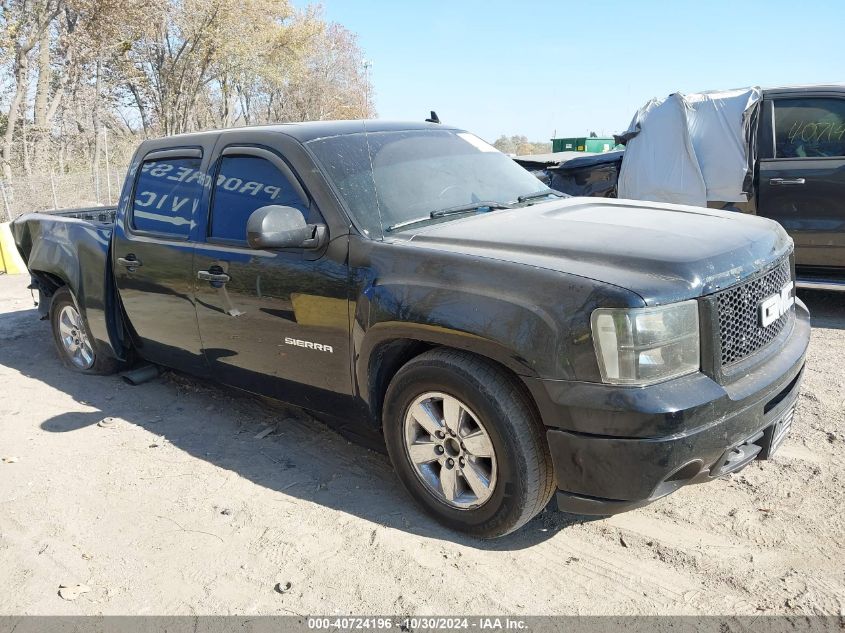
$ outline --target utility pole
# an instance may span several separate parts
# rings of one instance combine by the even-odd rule
[[[365,74],[365,104],[367,117],[369,117],[370,112],[369,108],[370,104],[370,71],[372,67],[372,61],[364,59],[363,62],[363,66]]]
[[[51,167],[50,174],[50,180],[52,196],[53,200],[54,210],[58,209],[56,190],[55,185],[53,171]]]
[[[107,186],[107,190],[108,204],[111,205],[112,203],[112,195],[111,186],[110,169],[109,154],[107,134],[107,129],[104,124],[103,129],[104,146],[105,158],[106,172]]]

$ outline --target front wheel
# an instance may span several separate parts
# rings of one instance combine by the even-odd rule
[[[387,448],[400,480],[413,497],[433,516],[448,527],[482,538],[496,538],[518,529],[544,508],[554,491],[552,466],[542,424],[515,379],[487,360],[454,350],[438,349],[421,355],[402,367],[391,382],[386,395],[383,424]]]
[[[118,368],[118,363],[115,359],[104,357],[96,352],[93,343],[93,338],[86,323],[80,313],[71,293],[65,286],[55,292],[52,299],[50,310],[50,318],[54,339],[60,358],[70,368],[83,373],[98,374],[107,374],[114,373]]]

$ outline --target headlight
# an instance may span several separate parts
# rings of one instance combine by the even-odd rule
[[[643,385],[655,383],[698,371],[700,364],[700,345],[698,308],[697,301],[692,300],[659,307],[626,309],[600,308],[592,312],[591,323],[594,342],[603,381],[612,384]]]

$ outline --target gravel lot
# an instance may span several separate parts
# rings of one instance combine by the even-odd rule
[[[519,533],[495,542],[479,542],[448,532],[420,513],[399,486],[385,457],[348,441],[311,417],[173,374],[134,388],[117,377],[85,377],[62,368],[55,354],[47,322],[38,322],[23,276],[0,276],[0,555],[0,614],[315,614],[319,613],[448,614],[844,614],[845,602],[845,296],[809,293],[802,295],[814,313],[814,330],[804,386],[792,432],[774,462],[756,462],[739,474],[704,486],[689,487],[644,509],[597,521],[547,510]],[[70,601],[59,596],[60,584],[91,589]],[[108,416],[114,424],[97,425]]]

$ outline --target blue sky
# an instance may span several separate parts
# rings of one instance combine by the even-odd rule
[[[501,134],[525,134],[532,140],[583,135],[590,131],[611,133],[626,127],[636,109],[653,96],[741,86],[828,82],[845,82],[845,2],[716,0],[694,2],[601,0],[512,2],[493,0],[412,1],[408,0],[322,0],[325,17],[355,31],[367,58],[373,61],[371,72],[379,118],[422,120],[434,108],[444,122],[466,128],[491,141]]]

